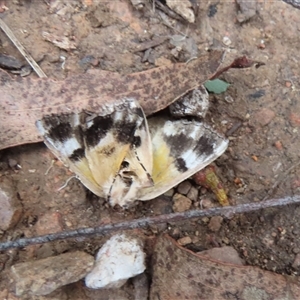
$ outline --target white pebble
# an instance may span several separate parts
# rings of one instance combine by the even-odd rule
[[[223,44],[227,46],[231,45],[232,42],[231,41],[229,37],[225,36],[223,38]]]
[[[145,254],[143,251],[143,244],[139,239],[123,234],[118,234],[108,240],[99,251],[96,257],[95,265],[91,272],[85,277],[85,283],[87,287],[95,289],[106,288],[119,288],[130,278],[142,273],[145,269]]]

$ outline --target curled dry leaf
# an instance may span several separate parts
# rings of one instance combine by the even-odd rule
[[[194,180],[197,184],[201,185],[213,191],[219,202],[222,206],[228,206],[229,204],[228,198],[226,193],[223,187],[221,182],[215,172],[215,171],[214,167],[210,166],[209,166],[198,172],[193,176]]]
[[[258,67],[265,65],[265,63],[253,60],[250,59],[245,56],[241,56],[243,57],[236,58],[232,63],[230,66],[230,68],[248,68],[254,65],[255,65],[256,68],[260,68]]]
[[[218,77],[223,73],[227,71],[232,68],[248,68],[254,65],[255,65],[256,68],[260,68],[258,67],[265,65],[265,63],[249,59],[245,56],[244,56],[236,58],[236,59],[229,65],[217,71],[215,75],[210,78],[210,80],[212,80]]]

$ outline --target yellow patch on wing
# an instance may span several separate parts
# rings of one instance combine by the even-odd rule
[[[94,177],[94,174],[92,173],[87,159],[86,158],[74,163],[70,164],[70,170],[74,172],[79,178],[82,183],[90,190],[95,194],[100,196],[101,197],[105,197],[105,193],[103,192],[103,188],[97,183]]]
[[[147,188],[141,189],[138,194],[138,199],[142,200],[146,200],[154,198],[159,195],[165,192],[177,183],[172,184],[177,181],[181,173],[177,169],[175,163],[175,158],[171,156],[170,151],[170,147],[161,139],[158,143],[153,145],[153,162],[152,177],[154,184],[154,186]]]
[[[155,145],[153,153],[153,164],[152,177],[155,185],[162,184],[168,184],[169,179],[175,176],[179,173],[174,163],[174,158],[171,156],[170,151],[170,147],[163,140],[157,145]]]
[[[103,194],[107,196],[112,184],[115,177],[118,173],[121,165],[128,151],[129,151],[130,145],[128,144],[110,143],[110,145],[114,145],[112,154],[108,154],[105,150],[104,146],[98,145],[91,149],[86,150],[86,156],[92,174],[98,186],[102,187],[103,191]]]

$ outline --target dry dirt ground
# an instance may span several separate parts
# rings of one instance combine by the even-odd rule
[[[162,19],[157,8],[154,12],[148,3],[144,9],[136,10],[128,0],[104,2],[97,1],[69,1],[14,0],[5,4],[9,8],[0,15],[50,78],[61,79],[96,68],[124,73],[130,73],[152,68],[170,61],[187,60],[211,47],[222,48],[227,51],[227,62],[243,54],[266,65],[257,69],[231,70],[220,77],[231,85],[225,93],[210,96],[211,104],[207,119],[224,133],[235,126],[229,135],[230,143],[227,152],[216,161],[217,171],[227,191],[233,205],[289,196],[299,193],[300,182],[299,149],[300,104],[298,100],[299,92],[300,48],[299,33],[300,15],[298,10],[280,1],[257,1],[255,13],[248,21],[238,22],[238,9],[234,1],[201,1],[197,8],[196,24],[190,24],[166,17]],[[121,221],[172,212],[172,199],[163,195],[157,199],[142,203],[127,211],[113,209],[101,200],[87,192],[80,182],[73,180],[62,191],[56,192],[71,174],[62,164],[56,161],[50,171],[45,175],[54,157],[42,143],[9,148],[1,152],[1,177],[9,180],[17,191],[22,205],[22,214],[16,227],[2,233],[2,241],[101,224]],[[198,251],[225,245],[234,247],[247,264],[283,274],[299,276],[300,235],[299,206],[292,205],[281,208],[237,215],[230,219],[223,218],[220,230],[209,227],[210,218],[206,218],[151,227],[143,232],[150,237],[162,232],[167,232],[176,239],[189,235],[193,242],[186,246],[191,250]],[[50,256],[77,249],[84,250],[93,255],[106,238],[62,241],[0,253],[0,266],[5,269],[18,262]],[[65,51],[44,40],[42,36],[43,31],[65,37],[76,44],[76,49]],[[152,49],[145,58],[145,52],[133,52],[137,44],[157,37],[166,37],[166,41]],[[201,196],[191,207],[200,208],[200,200],[208,206],[219,206],[214,195],[199,186]],[[0,32],[1,52],[22,59],[20,55],[5,35]],[[182,50],[178,58],[174,57],[174,42],[180,34],[182,42]],[[85,299],[92,299],[86,291]],[[152,249],[145,249],[150,254]]]

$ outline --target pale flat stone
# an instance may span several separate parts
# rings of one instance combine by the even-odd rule
[[[79,280],[85,276],[92,268],[94,263],[94,258],[90,255],[84,252],[77,251],[75,252],[65,253],[60,255],[34,261],[26,262],[17,264],[11,267],[11,272],[15,282],[15,291],[17,296],[26,295],[47,295],[60,287]]]
[[[182,246],[184,246],[192,243],[192,241],[191,237],[187,236],[182,238],[181,238],[178,240],[177,241],[178,244]]]

